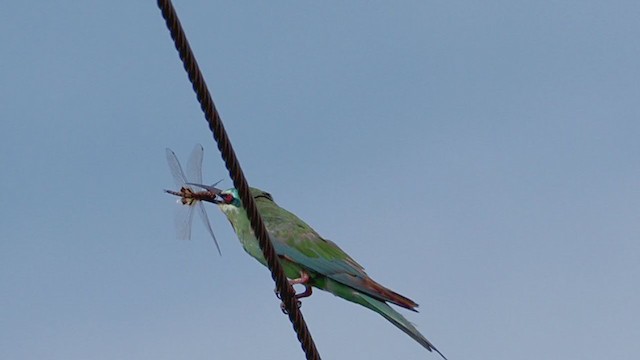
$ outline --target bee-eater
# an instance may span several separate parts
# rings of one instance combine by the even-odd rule
[[[277,205],[270,194],[259,189],[251,188],[251,192],[279,259],[291,284],[304,284],[305,292],[295,295],[298,299],[312,295],[312,287],[324,290],[344,299],[361,305],[378,313],[430,351],[435,351],[445,359],[444,355],[438,350],[403,316],[391,307],[388,302],[413,311],[419,304],[379,284],[369,277],[361,266],[333,242],[323,238],[308,225],[294,214]],[[230,222],[246,252],[266,266],[266,261],[253,232],[246,212],[242,204],[237,190],[232,188],[223,191],[212,186],[193,184],[206,189],[217,196],[211,202],[217,204]]]

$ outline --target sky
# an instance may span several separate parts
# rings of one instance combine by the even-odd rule
[[[636,1],[304,1],[175,1],[175,6],[250,184],[270,191],[278,204],[292,211],[355,258],[375,280],[420,303],[420,314],[401,310],[448,359],[635,359],[640,351],[640,141],[640,3]],[[300,359],[304,357],[287,317],[281,313],[268,271],[243,251],[225,217],[213,206],[206,209],[222,250],[221,257],[196,217],[191,241],[176,240],[174,224],[175,199],[161,190],[174,187],[165,159],[165,147],[173,149],[184,164],[195,143],[205,146],[204,176],[208,184],[223,178],[222,187],[232,186],[155,2],[151,1],[89,1],[8,1],[0,14],[0,189],[0,359]],[[377,314],[317,290],[301,307],[321,355],[326,359],[438,359]]]

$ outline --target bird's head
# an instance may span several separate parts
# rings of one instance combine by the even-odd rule
[[[238,190],[233,188],[227,190],[221,191],[217,193],[219,199],[217,203],[219,205],[226,205],[238,207],[242,206]],[[262,190],[255,188],[250,188],[251,195],[256,201],[261,200],[273,201],[272,196],[268,193]]]

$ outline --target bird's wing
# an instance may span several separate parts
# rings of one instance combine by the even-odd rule
[[[392,291],[372,280],[365,272],[363,267],[354,260],[333,242],[322,238],[314,230],[295,215],[279,207],[273,202],[265,203],[258,201],[259,209],[278,255],[287,257],[296,263],[315,272],[325,276],[378,299],[391,302],[411,310],[417,307],[416,303],[409,299]]]

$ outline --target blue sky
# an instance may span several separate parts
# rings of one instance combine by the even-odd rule
[[[420,314],[404,312],[449,359],[634,359],[640,350],[640,290],[640,120],[640,3],[633,1],[461,1],[243,2],[175,1],[177,9],[250,183],[270,191],[280,205],[294,212],[361,262],[373,278],[420,303]],[[0,188],[0,359],[299,359],[303,357],[287,318],[281,314],[268,272],[243,252],[227,221],[215,207],[207,210],[222,248],[222,258],[196,220],[191,241],[176,240],[173,219],[176,200],[161,192],[173,184],[165,162],[164,147],[171,147],[184,162],[196,142],[205,146],[205,179],[231,184],[154,2],[42,1],[5,3],[0,18],[2,53],[0,60]],[[325,359],[437,359],[375,313],[318,291],[301,307],[320,351]]]

